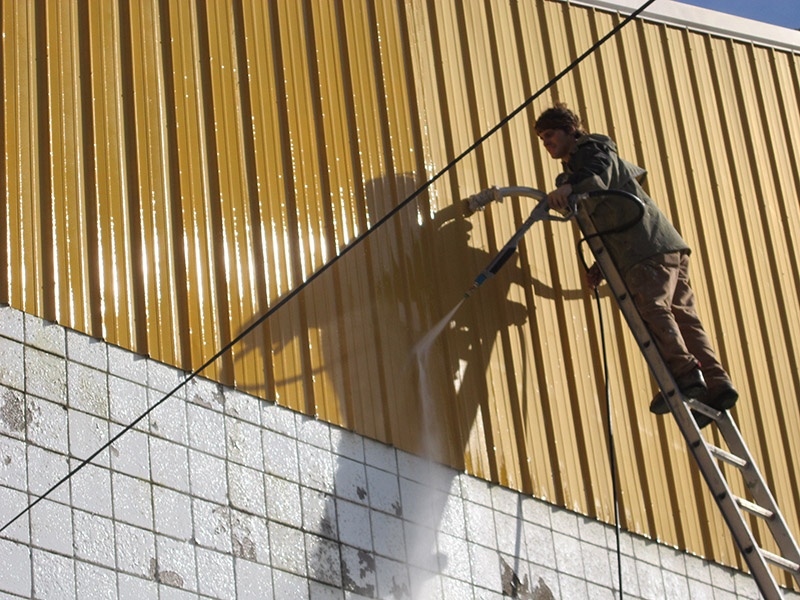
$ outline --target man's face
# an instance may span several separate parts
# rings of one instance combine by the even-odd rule
[[[567,132],[561,129],[546,129],[539,133],[539,136],[542,141],[545,148],[553,159],[557,159],[566,160],[575,145],[576,139],[573,134]]]

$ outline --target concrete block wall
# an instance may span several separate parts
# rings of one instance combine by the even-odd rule
[[[242,598],[320,600],[337,599],[498,600],[502,598],[596,600],[618,598],[614,528],[458,472],[200,378],[187,385],[0,535],[0,600],[15,598],[139,599]],[[6,307],[0,309],[0,527],[182,380],[177,370]],[[723,600],[759,598],[750,577],[633,535],[622,534],[622,563],[625,598]]]

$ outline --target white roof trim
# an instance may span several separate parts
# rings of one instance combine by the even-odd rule
[[[761,22],[706,9],[671,0],[657,0],[639,16],[645,19],[688,29],[784,50],[800,52],[800,31]],[[622,13],[624,15],[630,14],[641,6],[645,0],[564,0],[571,4],[589,6]]]

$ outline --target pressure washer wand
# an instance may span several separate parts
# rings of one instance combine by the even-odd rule
[[[546,200],[542,199],[523,224],[515,233],[486,267],[475,279],[473,284],[469,290],[464,294],[464,299],[469,298],[472,293],[486,281],[494,276],[513,255],[517,249],[519,241],[535,222],[542,220],[554,220],[565,221],[572,217],[572,212],[568,215],[564,217],[558,217],[549,214],[549,207]],[[513,191],[518,192],[521,188],[508,188],[499,192]],[[535,192],[542,193],[535,190],[530,190]]]

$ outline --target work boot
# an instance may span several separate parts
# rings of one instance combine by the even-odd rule
[[[696,368],[691,371],[675,379],[676,384],[682,395],[688,398],[696,399],[702,397],[707,391],[706,383],[699,368]],[[655,414],[665,414],[669,412],[669,407],[662,393],[660,391],[653,399],[650,404],[650,411]]]
[[[699,400],[717,411],[726,411],[733,407],[736,403],[739,396],[737,390],[729,383],[727,383],[709,390],[707,394]],[[702,429],[706,426],[711,423],[713,419],[701,413],[693,411],[698,427]]]

